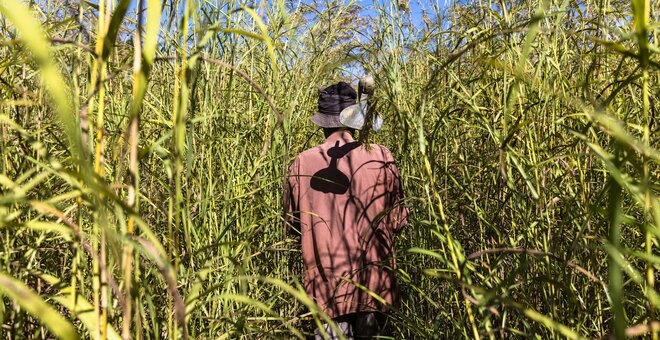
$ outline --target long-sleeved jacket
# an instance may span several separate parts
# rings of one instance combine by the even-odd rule
[[[338,131],[329,136],[323,144],[303,152],[290,165],[288,177],[288,199],[286,204],[289,220],[300,233],[305,272],[304,283],[306,291],[331,318],[362,311],[385,311],[398,300],[398,289],[395,270],[393,235],[407,223],[407,210],[403,203],[403,194],[398,169],[389,150],[380,145],[372,144],[368,147],[354,141],[349,131]]]

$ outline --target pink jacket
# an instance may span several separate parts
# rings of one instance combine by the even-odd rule
[[[403,203],[403,196],[398,169],[389,150],[380,145],[371,144],[368,148],[354,140],[348,131],[338,131],[328,137],[324,144],[305,151],[295,159],[289,169],[287,210],[289,220],[301,234],[302,254],[305,268],[304,285],[307,293],[331,318],[362,311],[385,311],[398,301],[398,288],[395,273],[393,234],[407,224],[407,210]]]

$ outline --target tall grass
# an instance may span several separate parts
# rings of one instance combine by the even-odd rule
[[[300,282],[302,266],[298,241],[282,227],[282,179],[293,156],[323,139],[307,119],[314,112],[317,88],[339,80],[354,81],[365,72],[375,75],[377,109],[386,117],[384,130],[360,136],[391,148],[399,164],[411,213],[410,223],[396,240],[402,303],[391,312],[394,338],[493,338],[514,337],[565,338],[647,336],[657,339],[660,328],[656,275],[659,268],[660,205],[658,179],[659,3],[648,0],[616,1],[556,1],[419,3],[410,11],[407,2],[281,1],[254,3],[128,1],[86,2],[1,0],[0,69],[0,335],[4,338],[237,338],[301,338],[326,317],[305,294]]]

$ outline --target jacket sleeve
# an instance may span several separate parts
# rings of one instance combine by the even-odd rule
[[[389,221],[393,228],[394,232],[398,232],[409,222],[407,221],[408,215],[408,209],[405,203],[405,196],[399,170],[391,154],[388,151],[388,167],[390,171],[389,176],[390,174],[389,199],[389,204],[391,211],[389,217]]]
[[[296,158],[290,166],[288,170],[284,193],[284,215],[285,225],[287,236],[292,230],[294,235],[300,235],[300,218],[299,203],[300,199],[299,195],[300,191],[299,182],[299,160]]]

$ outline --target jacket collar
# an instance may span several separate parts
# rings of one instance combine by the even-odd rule
[[[333,147],[338,140],[340,144],[341,145],[349,143],[354,142],[354,138],[348,130],[339,130],[337,131],[336,131],[326,138],[325,144],[331,144]]]

